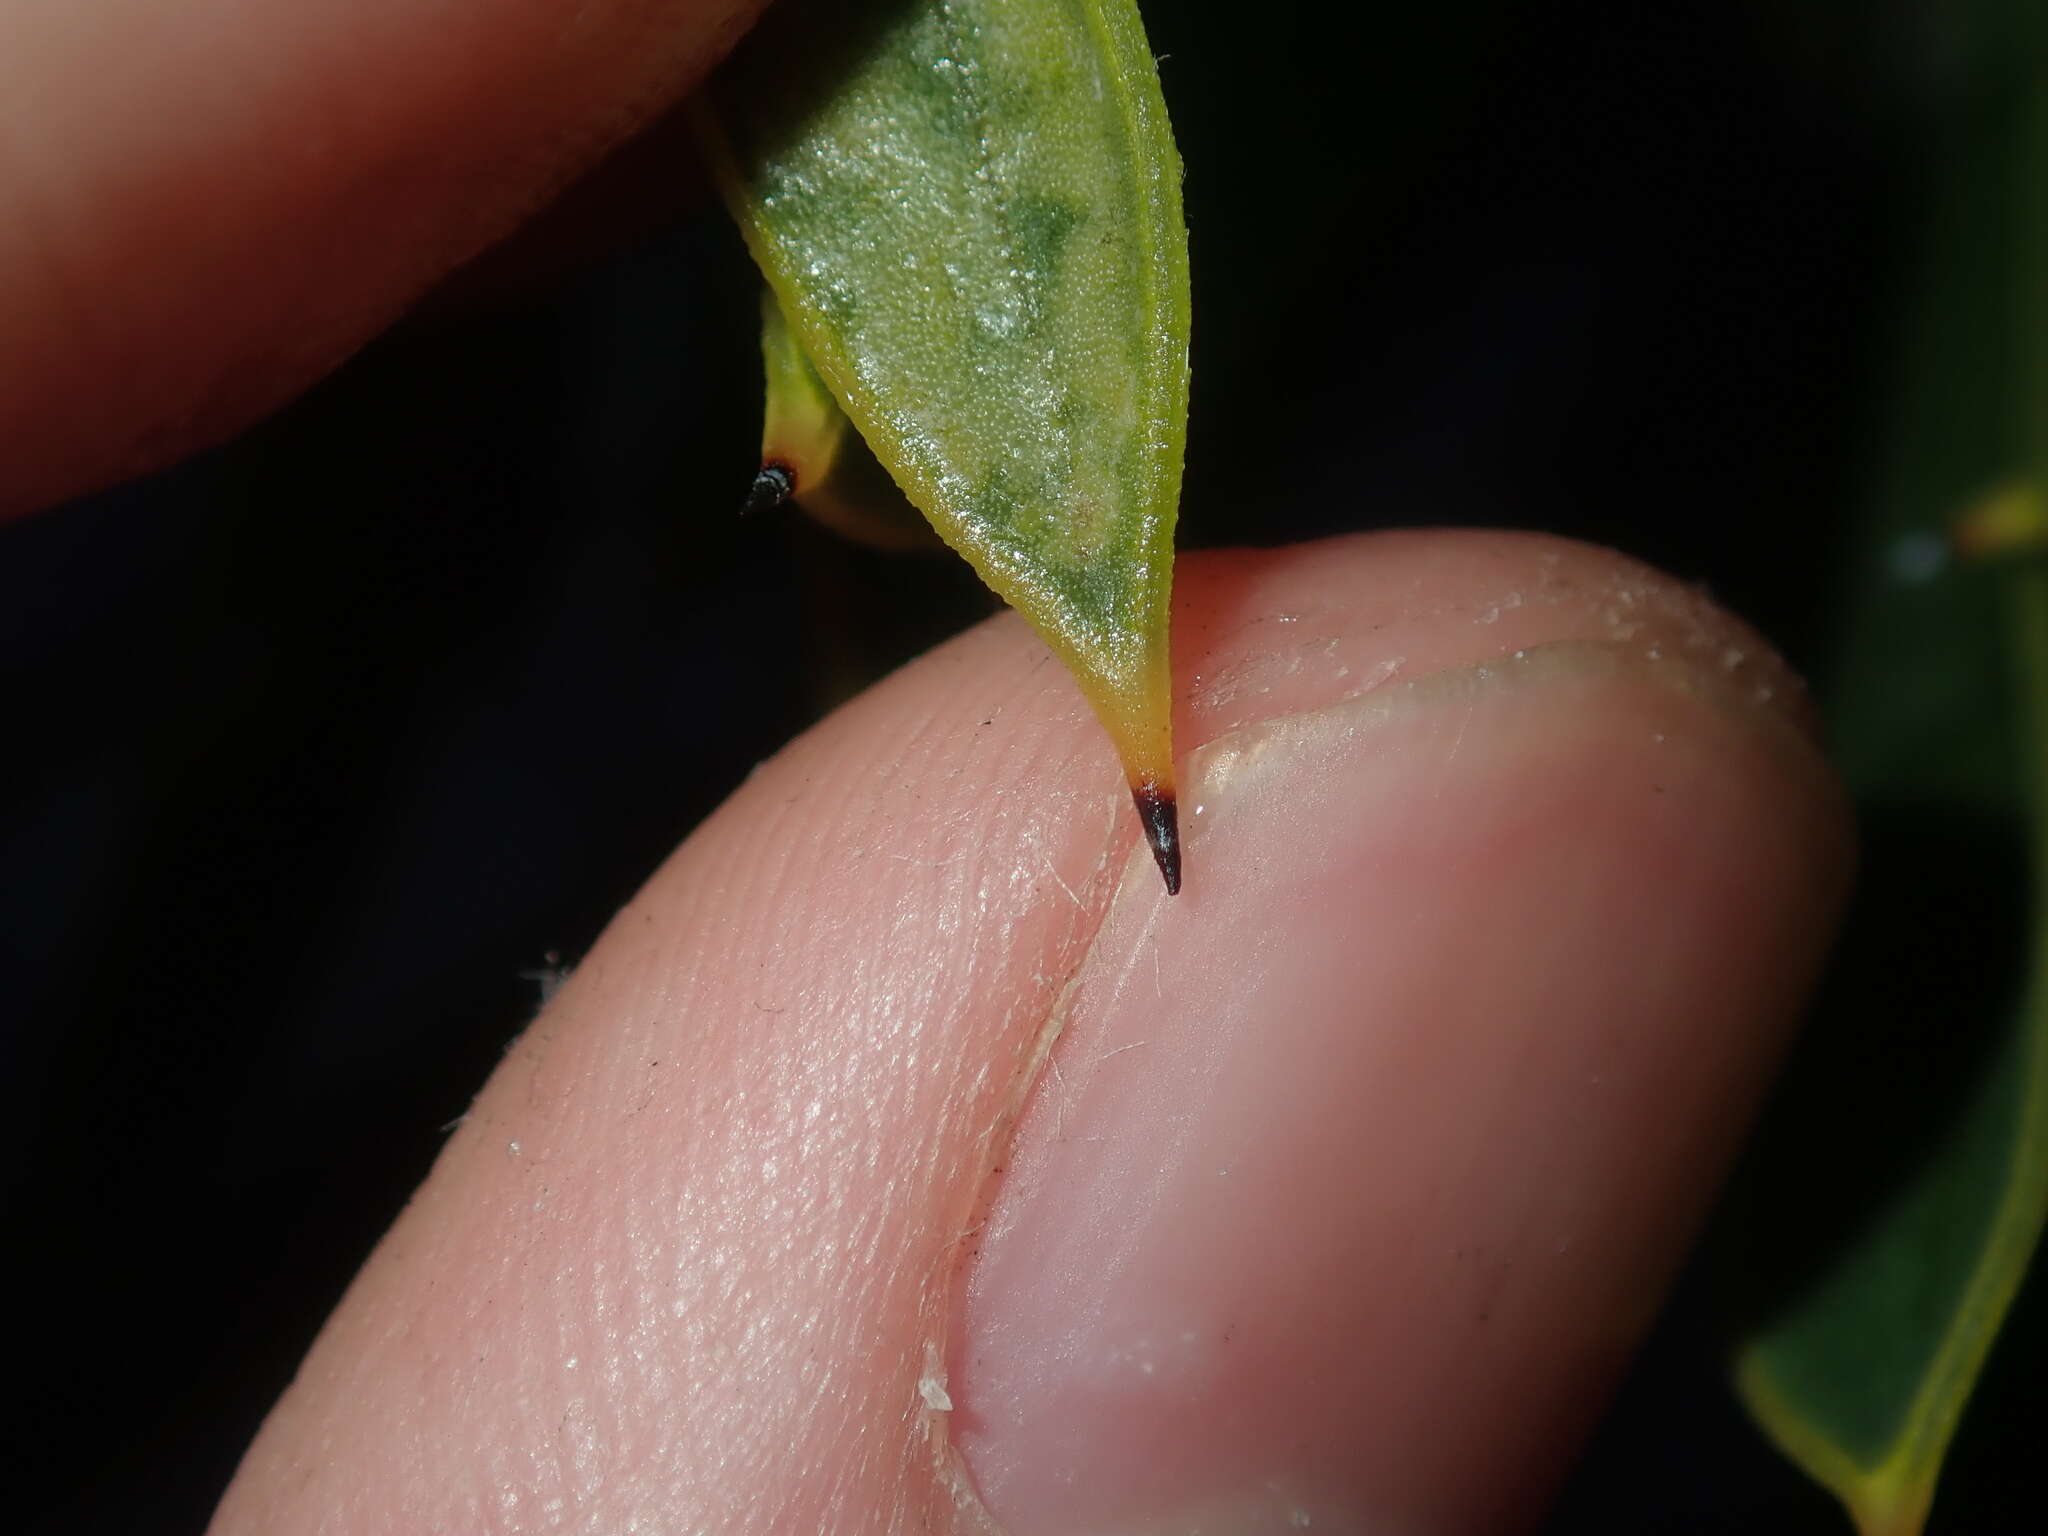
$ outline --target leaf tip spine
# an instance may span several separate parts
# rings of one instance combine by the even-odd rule
[[[1181,856],[1176,793],[1172,786],[1148,779],[1133,785],[1132,794],[1144,833],[1169,895],[1177,895],[1181,887]]]

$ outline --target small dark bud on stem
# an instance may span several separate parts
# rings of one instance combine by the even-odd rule
[[[763,464],[758,472],[742,506],[742,514],[750,514],[773,509],[789,500],[794,494],[796,481],[794,472],[786,465],[773,461]]]

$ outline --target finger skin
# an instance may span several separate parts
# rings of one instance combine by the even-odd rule
[[[0,513],[25,510],[151,468],[231,433],[318,377],[382,327],[433,280],[493,242],[604,151],[690,87],[725,52],[766,0],[445,0],[186,0],[11,0],[0,28],[0,440],[10,445],[0,475]]]
[[[1647,1319],[1786,1032],[1826,936],[1849,856],[1839,799],[1795,719],[1797,685],[1754,639],[1687,590],[1606,553],[1522,536],[1415,533],[1186,561],[1177,616],[1182,736],[1216,819],[1190,817],[1187,891],[1168,902],[1136,847],[1114,759],[1069,680],[1013,618],[978,628],[890,679],[763,766],[638,895],[484,1089],[430,1178],[358,1279],[246,1459],[215,1530],[988,1530],[973,1485],[1012,1531],[1282,1527],[1309,1500],[1320,1528],[1494,1530],[1529,1515]],[[1134,1297],[1208,1344],[1148,1373],[1130,1346]],[[1234,1136],[1253,1204],[1216,1204],[1208,1166]],[[1226,1311],[1251,1322],[1229,1364],[1215,1341]],[[1288,805],[1313,810],[1317,835],[1285,830]]]
[[[1196,757],[1185,777],[1205,879],[1176,904],[1129,880],[1064,995],[1062,1035],[983,1227],[953,1338],[955,1437],[984,1496],[1011,1532],[1511,1531],[1531,1525],[1651,1315],[1735,1144],[1812,968],[1834,889],[1816,878],[1808,829],[1787,820],[1784,769],[1809,756],[1796,740],[1744,755],[1702,749],[1725,720],[1702,716],[1702,682],[1733,712],[1753,709],[1754,686],[1723,692],[1720,660],[1682,682],[1641,661],[1638,642],[1548,645],[1230,734]]]

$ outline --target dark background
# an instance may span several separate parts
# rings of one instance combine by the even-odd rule
[[[195,1531],[312,1334],[533,1006],[549,956],[576,957],[663,855],[762,758],[846,690],[985,611],[964,565],[855,550],[789,516],[737,517],[759,432],[753,289],[734,235],[692,195],[686,139],[668,128],[553,220],[540,252],[491,258],[301,401],[233,443],[168,474],[0,529],[0,671],[11,745],[0,760],[0,1121],[17,1328],[0,1454],[28,1531]],[[1197,322],[1184,546],[1279,542],[1347,529],[1438,522],[1552,529],[1620,546],[1709,586],[1827,684],[1845,524],[1868,493],[1918,202],[1913,41],[1862,20],[1866,8],[1692,0],[1576,5],[1151,4],[1146,11],[1187,166]],[[1553,1522],[1559,1531],[1837,1530],[1829,1506],[1750,1432],[1725,1389],[1713,1277],[1696,1265]],[[650,163],[667,178],[620,220],[616,185],[644,187]]]

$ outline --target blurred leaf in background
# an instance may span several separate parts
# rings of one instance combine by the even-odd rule
[[[1821,688],[1841,764],[1860,807],[1866,840],[1865,878],[1827,995],[1751,1161],[1744,1254],[1750,1323],[1737,1370],[1743,1397],[1773,1440],[1842,1499],[1864,1536],[1903,1536],[1923,1529],[1964,1530],[2019,1512],[1970,1474],[1934,1503],[1942,1461],[2027,1268],[2048,1208],[2048,933],[2028,917],[2028,825],[2048,787],[2048,593],[2034,561],[1951,559],[1945,528],[1967,509],[1985,534],[2019,538],[2048,456],[2048,10],[2033,0],[1974,0],[1895,14],[1897,55],[1913,71],[1918,215],[1904,277],[1892,404],[1870,459],[1875,479],[1840,565],[1848,592],[1840,643]],[[2011,1440],[2019,1403],[1995,1391],[1974,1410],[1986,1441]]]

